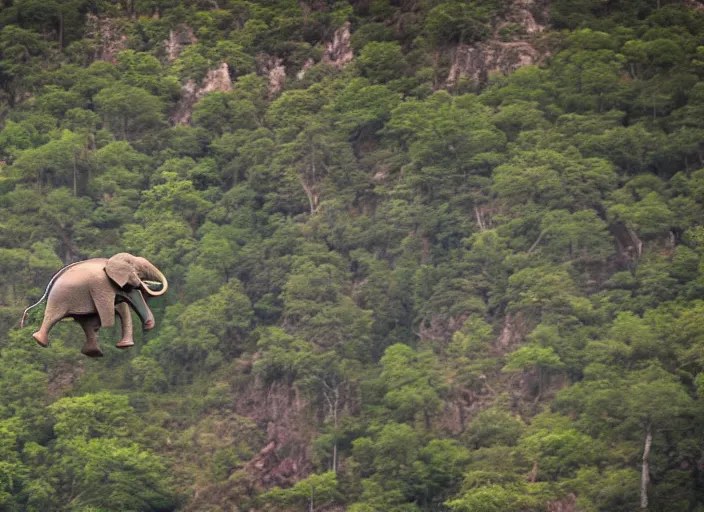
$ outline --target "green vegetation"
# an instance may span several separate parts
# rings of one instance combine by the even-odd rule
[[[498,0],[327,2],[219,0],[3,0],[0,6],[0,511],[325,511],[538,511],[561,499],[585,512],[704,511],[704,405],[704,68],[704,13],[679,2],[556,0],[532,13],[552,18],[545,32],[529,36],[510,14],[517,6]],[[17,329],[22,310],[40,296],[53,272],[68,262],[122,251],[145,256],[168,275],[170,292],[152,303],[157,323],[128,353],[112,348],[119,334],[103,330],[104,359],[88,360],[78,353],[84,334],[72,321],[59,324],[46,351],[30,339],[40,317],[34,311],[25,330]],[[519,39],[545,53],[545,64],[444,87],[456,45]],[[354,59],[345,66],[329,65],[324,46],[349,25]],[[200,90],[225,63],[233,86],[194,96],[188,124],[176,123],[177,114],[188,110],[188,90]],[[269,88],[267,55],[279,58],[287,73],[282,91]],[[194,38],[177,52],[163,43],[191,31]]]

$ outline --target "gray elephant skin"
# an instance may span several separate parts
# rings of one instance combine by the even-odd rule
[[[49,345],[49,332],[56,323],[65,318],[72,318],[80,324],[85,332],[86,340],[81,352],[90,357],[101,357],[103,353],[98,343],[98,332],[101,327],[114,326],[116,312],[121,320],[122,336],[116,347],[121,348],[133,347],[132,319],[129,308],[132,307],[140,318],[145,330],[153,329],[155,323],[153,315],[145,300],[166,293],[168,286],[167,278],[147,259],[126,253],[120,253],[108,258],[96,258],[70,264],[57,272],[50,281],[42,298],[24,311],[21,322],[23,328],[29,310],[37,306],[46,298],[47,302],[41,327],[32,336],[43,348]]]

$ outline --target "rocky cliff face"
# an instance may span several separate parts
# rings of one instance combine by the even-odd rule
[[[280,57],[264,55],[262,54],[257,57],[257,59],[259,74],[264,75],[268,77],[268,89],[269,97],[273,97],[277,93],[282,90],[286,79],[286,69],[281,58]]]
[[[498,72],[506,75],[523,66],[540,64],[548,52],[538,49],[537,43],[545,27],[543,23],[548,19],[547,4],[532,0],[515,0],[511,6],[503,21],[496,25],[493,36],[490,40],[471,45],[460,45],[453,51],[451,68],[444,86],[453,87],[462,77],[483,84],[490,74]]]
[[[170,33],[169,39],[163,42],[167,52],[167,57],[169,61],[173,61],[177,59],[185,47],[197,43],[197,39],[192,29],[186,25],[181,24],[175,27]]]
[[[201,87],[193,80],[189,80],[182,88],[182,94],[181,99],[175,112],[172,117],[172,122],[176,124],[187,124],[190,120],[194,105],[206,94],[213,92],[228,92],[232,91],[232,84],[227,63],[223,62],[218,68],[209,71]]]
[[[340,69],[353,60],[354,56],[351,45],[351,40],[350,23],[346,22],[343,26],[336,30],[332,40],[325,45],[326,49],[322,58],[322,62]]]
[[[495,25],[492,39],[471,45],[460,45],[452,50],[450,71],[442,87],[454,87],[462,78],[478,83],[485,83],[491,73],[508,74],[523,66],[540,64],[548,53],[537,45],[548,18],[547,5],[544,0],[515,0],[502,20]],[[233,89],[226,63],[222,63],[220,67],[209,72],[201,88],[191,79],[183,87],[182,99],[171,120],[176,124],[189,123],[193,107],[202,96],[213,91],[226,92]],[[347,22],[336,30],[331,41],[324,43],[325,50],[319,62],[341,69],[354,60],[354,54],[351,45],[351,24]],[[281,57],[262,54],[257,57],[258,73],[268,78],[268,91],[271,98],[282,90],[286,81],[286,68]],[[180,25],[171,31],[169,39],[164,42],[169,61],[176,60],[186,46],[197,43],[197,39],[192,29],[185,25]],[[295,75],[302,80],[307,70],[316,63],[310,58]],[[109,56],[114,54],[108,49],[104,53]]]
[[[462,78],[467,78],[475,82],[485,83],[490,73],[499,72],[505,75],[523,66],[538,64],[543,56],[529,42],[511,42],[489,41],[473,46],[462,45],[456,48],[454,52],[452,63],[446,82],[446,87],[452,87]]]
[[[344,25],[336,30],[331,41],[324,43],[325,50],[320,61],[336,68],[341,69],[355,58],[351,46],[351,38],[350,23],[346,22]],[[281,91],[284,85],[286,78],[286,69],[281,58],[275,56],[259,55],[258,62],[259,73],[268,77],[269,85],[269,93],[270,97]],[[300,70],[296,73],[297,79],[302,79],[305,75],[306,71],[316,63],[312,59],[308,59]]]
[[[87,29],[86,37],[93,39],[95,46],[95,53],[93,57],[96,60],[102,60],[114,63],[116,62],[116,54],[127,48],[127,35],[121,30],[117,20],[109,18],[100,18],[92,14],[88,14],[86,23]]]

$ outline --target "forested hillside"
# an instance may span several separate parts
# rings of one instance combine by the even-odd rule
[[[704,82],[704,7],[696,1],[640,0],[349,0],[0,0],[0,511],[333,511],[563,512],[704,511]],[[34,309],[24,330],[18,327],[23,308],[37,301],[54,272],[71,262],[125,251],[146,257],[168,276],[170,290],[152,303],[157,329],[136,334],[136,345],[127,352],[114,348],[120,328],[102,329],[103,359],[82,356],[83,331],[71,320],[56,326],[47,350],[31,340],[42,314]]]

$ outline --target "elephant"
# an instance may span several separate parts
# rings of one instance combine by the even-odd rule
[[[95,258],[70,264],[58,271],[51,279],[42,298],[24,311],[20,324],[23,328],[28,311],[47,300],[41,328],[31,335],[39,345],[46,348],[49,344],[49,332],[56,323],[65,318],[72,318],[80,324],[85,332],[86,340],[81,352],[88,357],[102,357],[103,353],[98,343],[98,332],[100,328],[113,326],[115,322],[115,311],[121,317],[122,335],[116,347],[123,349],[134,345],[132,334],[132,319],[129,309],[130,305],[139,316],[146,331],[155,327],[154,316],[146,303],[146,299],[164,294],[169,286],[166,277],[147,259],[126,253],[118,253],[109,258]]]

